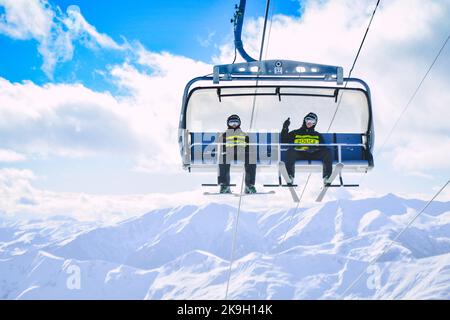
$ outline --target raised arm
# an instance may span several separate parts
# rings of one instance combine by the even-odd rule
[[[290,118],[288,118],[283,124],[283,126],[281,132],[281,143],[290,143],[289,134]]]

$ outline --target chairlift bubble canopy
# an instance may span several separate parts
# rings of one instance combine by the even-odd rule
[[[218,159],[217,155],[218,135],[226,130],[226,119],[232,114],[239,114],[242,123],[241,128],[250,135],[250,142],[258,148],[258,168],[277,168],[279,162],[284,160],[288,146],[280,144],[280,133],[283,123],[287,118],[291,119],[290,131],[301,127],[304,116],[310,112],[317,113],[319,120],[315,130],[323,134],[326,146],[332,153],[335,165],[340,162],[344,164],[344,171],[357,172],[366,172],[374,167],[372,152],[374,141],[374,134],[371,99],[369,86],[361,79],[343,77],[343,69],[339,67],[284,60],[266,60],[215,66],[213,75],[194,78],[185,87],[179,123],[179,144],[183,168],[192,171],[211,171],[217,169]],[[298,161],[297,166],[301,167],[302,171],[313,172],[321,171],[321,161]],[[232,166],[243,166],[238,163],[232,163]]]

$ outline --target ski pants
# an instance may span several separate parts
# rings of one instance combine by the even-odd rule
[[[219,164],[219,169],[218,184],[221,185],[230,185],[230,164]],[[256,164],[245,164],[245,185],[247,186],[251,186],[255,184],[256,172]]]
[[[321,148],[314,151],[309,152],[305,151],[298,151],[292,148],[287,151],[286,160],[286,167],[287,171],[290,176],[295,177],[295,162],[298,160],[321,160],[323,163],[323,177],[329,177],[332,172],[332,162],[330,152],[327,148]]]

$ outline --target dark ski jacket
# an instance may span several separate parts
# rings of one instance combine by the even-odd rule
[[[281,143],[309,144],[323,144],[324,142],[323,136],[315,130],[315,126],[309,129],[306,126],[306,124],[304,120],[302,127],[296,130],[290,131],[286,128],[283,128],[281,132]],[[305,152],[311,153],[321,149],[321,147],[304,146],[295,147],[295,150]]]

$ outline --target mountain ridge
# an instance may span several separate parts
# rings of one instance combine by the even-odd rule
[[[390,194],[382,197],[359,200],[338,200],[307,208],[300,208],[294,216],[292,208],[287,210],[241,211],[230,283],[230,299],[375,299],[450,298],[450,246],[450,202],[434,202],[395,243],[388,247],[392,240],[411,218],[424,207],[426,201],[403,198]],[[159,209],[110,225],[81,222],[60,217],[55,219],[3,223],[0,229],[0,296],[4,299],[103,299],[224,299],[237,208],[226,204],[211,203],[203,206],[190,205]],[[67,289],[70,266],[78,266],[81,276],[81,290]],[[343,296],[345,290],[363,272],[363,278]],[[384,250],[387,250],[374,265],[369,262]],[[373,287],[374,278],[379,285]]]

